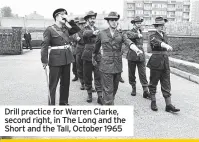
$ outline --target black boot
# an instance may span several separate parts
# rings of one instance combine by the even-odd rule
[[[132,86],[132,91],[131,95],[134,96],[136,96],[136,86]]]
[[[80,90],[85,90],[85,88],[84,84],[81,84]]]
[[[170,105],[167,105],[165,109],[165,111],[170,112],[177,112],[181,110],[174,107],[176,106],[173,106],[171,103]]]
[[[124,79],[123,81],[122,76],[119,81],[122,83],[124,83]]]
[[[104,101],[102,97],[100,97],[102,96],[98,97],[97,102],[98,104],[103,105],[104,103]]]
[[[151,108],[153,111],[157,111],[158,109],[156,103],[156,101],[151,101]]]
[[[88,93],[87,102],[90,103],[92,102],[92,93]]]
[[[75,74],[75,77],[71,80],[73,81],[77,81],[78,79],[78,78]]]
[[[148,91],[144,91],[143,96],[143,98],[150,99],[151,99],[150,94]]]

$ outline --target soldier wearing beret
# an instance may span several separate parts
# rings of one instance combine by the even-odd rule
[[[92,102],[92,72],[94,72],[94,83],[95,87],[98,97],[97,102],[102,105],[103,103],[102,94],[102,90],[101,83],[100,74],[98,66],[93,66],[92,61],[92,53],[95,46],[95,44],[96,38],[99,32],[99,29],[95,26],[94,26],[97,13],[92,12],[94,11],[89,11],[85,17],[84,18],[88,23],[88,24],[85,28],[83,34],[83,39],[85,43],[85,47],[83,53],[82,52],[83,66],[84,80],[86,91],[87,89],[88,95],[87,102],[90,103]],[[98,64],[100,61],[100,54],[98,54],[97,59]]]
[[[69,92],[70,80],[70,65],[73,61],[74,63],[74,58],[70,48],[70,36],[71,36],[79,31],[80,29],[74,22],[73,20],[69,22],[69,18],[67,16],[67,12],[65,9],[61,8],[56,10],[53,13],[53,17],[56,23],[46,29],[43,34],[44,40],[42,44],[41,51],[41,61],[43,64],[44,69],[48,64],[49,66],[49,88],[50,94],[49,105],[55,105],[55,96],[57,85],[60,78],[60,96],[59,105],[68,105]],[[48,57],[48,52],[49,52],[49,56]],[[51,48],[50,53],[49,51]]]
[[[127,38],[127,35],[122,33],[117,30],[118,22],[120,15],[115,12],[110,12],[108,16],[108,17],[103,18],[108,21],[107,22],[109,26],[110,27],[106,29],[101,31],[97,37],[94,51],[93,52],[93,64],[96,64],[96,55],[100,52],[100,48],[102,48],[101,51],[101,60],[99,68],[101,72],[102,87],[103,93],[104,105],[114,105],[114,101],[115,97],[117,91],[122,70],[122,54],[121,50],[122,46],[123,43],[132,50],[134,50],[138,54],[142,53],[142,51],[138,49],[132,41]]]
[[[138,57],[137,55],[133,50],[129,50],[127,54],[128,66],[129,78],[129,82],[132,87],[132,91],[131,95],[134,96],[136,96],[136,78],[135,74],[136,70],[136,66],[138,68],[138,72],[140,81],[143,88],[143,98],[150,98],[150,95],[148,89],[148,83],[146,75],[145,57],[145,54],[140,54]],[[130,40],[135,43],[138,48],[144,53],[143,46],[143,39],[141,27],[141,22],[142,24],[143,20],[141,17],[137,16],[130,22],[133,24],[133,29],[132,29],[129,31],[127,31],[127,35]]]
[[[168,51],[172,51],[173,48],[169,45],[168,44],[168,40],[167,36],[165,32],[165,26],[164,28],[165,23],[169,20],[162,18],[164,17],[156,17],[155,20],[154,26],[157,31],[153,34],[150,35],[150,44],[152,51],[152,55],[149,60],[147,66],[148,67],[150,68],[150,78],[149,89],[151,97],[151,108],[153,111],[157,111],[158,109],[156,103],[156,97],[155,97],[157,85],[160,80],[162,94],[165,100],[166,106],[165,111],[170,112],[177,112],[181,110],[176,108],[172,105],[171,100],[171,95],[170,90],[171,92],[170,75],[170,69],[169,62]]]

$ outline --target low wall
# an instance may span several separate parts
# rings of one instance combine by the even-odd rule
[[[22,49],[22,40],[21,42],[22,36],[21,38],[22,34],[22,31],[21,33],[22,28],[20,27],[13,27],[12,29],[2,30],[0,30],[0,55],[13,55],[22,54],[23,50]]]

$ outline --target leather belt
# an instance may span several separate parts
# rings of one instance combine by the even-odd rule
[[[65,45],[63,46],[58,46],[50,47],[50,49],[67,49],[71,47],[70,45]]]

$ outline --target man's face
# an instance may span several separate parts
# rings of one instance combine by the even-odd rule
[[[134,24],[136,28],[141,28],[142,24],[141,22],[135,22]]]
[[[96,18],[95,16],[92,16],[88,18],[88,22],[90,26],[94,26]]]
[[[63,24],[66,22],[63,17],[68,15],[65,14],[65,12],[60,12],[58,15],[57,13],[56,20],[57,21]]]
[[[79,28],[82,29],[84,28],[86,24],[85,23],[81,23],[80,25],[79,23]]]
[[[156,29],[158,30],[156,31],[162,32],[160,31],[165,31],[165,26],[163,25],[157,25]]]
[[[118,19],[111,19],[107,21],[109,22],[108,23],[111,28],[116,29],[118,25]]]

